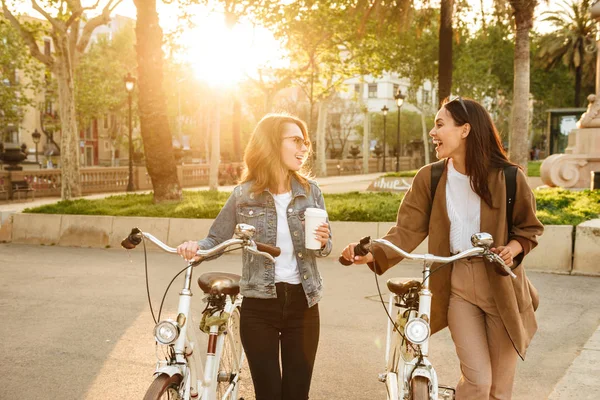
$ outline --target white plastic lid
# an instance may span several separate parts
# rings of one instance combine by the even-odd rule
[[[317,208],[307,208],[305,211],[305,216],[316,217],[327,217],[327,213],[325,210]]]

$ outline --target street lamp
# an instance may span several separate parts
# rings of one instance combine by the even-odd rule
[[[389,110],[385,104],[381,110],[383,114],[383,165],[382,172],[386,172],[386,119],[387,113]]]
[[[133,176],[133,155],[132,132],[132,92],[134,88],[136,80],[129,72],[124,79],[126,89],[128,93],[128,98],[129,112],[128,116],[129,130],[129,175],[127,189],[128,192],[134,191]]]
[[[397,142],[396,165],[396,172],[399,172],[399,159],[401,151],[400,132],[401,110],[404,100],[406,96],[402,94],[401,90],[399,87],[398,90],[394,97],[397,103],[398,108],[397,125]]]
[[[36,128],[32,134],[32,139],[35,145],[35,158],[36,164],[38,164],[39,166],[38,155],[38,144],[40,143],[41,135]]]

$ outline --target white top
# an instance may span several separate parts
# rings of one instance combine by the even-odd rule
[[[480,220],[481,198],[475,193],[471,187],[469,176],[459,173],[454,167],[451,159],[448,160],[448,176],[446,186],[446,200],[448,215],[450,222],[450,252],[457,253],[466,250],[472,247],[470,238],[475,233],[480,232]]]
[[[275,282],[284,282],[292,284],[297,284],[301,283],[300,276],[294,252],[294,248],[287,219],[287,209],[292,199],[292,192],[288,193],[273,195],[277,216],[277,231],[276,246],[281,249],[281,254],[275,258]]]

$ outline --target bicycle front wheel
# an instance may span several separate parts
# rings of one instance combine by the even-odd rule
[[[428,379],[422,376],[416,376],[411,379],[411,393],[410,400],[429,400],[429,383]]]
[[[228,321],[227,330],[224,339],[217,376],[217,386],[216,391],[217,395],[217,399],[221,399],[228,393],[227,400],[238,400],[238,394],[242,394],[240,391],[241,382],[244,381],[244,392],[253,393],[251,382],[247,365],[244,365],[244,357],[242,344],[240,334],[240,310],[237,306],[232,312]]]
[[[178,374],[171,376],[165,374],[161,374],[157,376],[148,389],[144,397],[144,400],[181,400],[178,390],[182,380],[182,376]]]

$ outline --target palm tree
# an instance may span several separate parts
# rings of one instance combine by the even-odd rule
[[[529,34],[532,27],[535,8],[538,4],[538,0],[509,0],[514,16],[516,32],[515,37],[513,106],[512,113],[510,145],[509,151],[511,160],[519,165],[527,172],[528,150],[529,108],[530,74],[530,43]]]
[[[452,23],[454,4],[454,0],[441,0],[440,9],[439,47],[438,54],[439,54],[438,69],[438,102],[440,103],[451,94],[452,85],[453,67],[452,59],[453,57],[453,28]]]
[[[595,36],[596,26],[589,13],[591,0],[572,0],[571,4],[564,0],[561,5],[562,9],[543,13],[545,21],[550,22],[556,27],[555,31],[543,37],[540,43],[540,51],[539,56],[546,68],[550,69],[562,61],[570,70],[575,72],[575,82],[574,107],[580,107],[580,94],[584,69],[593,68],[593,58],[592,54],[596,49]]]

